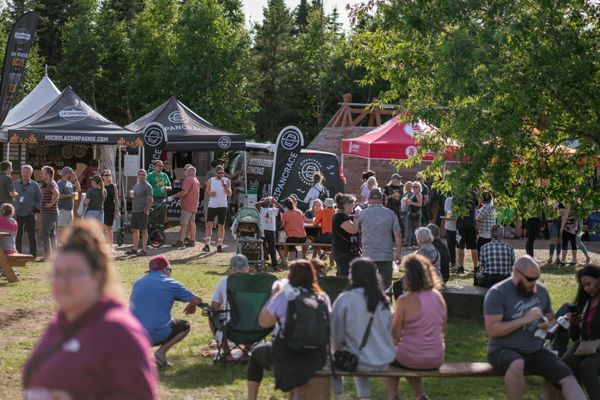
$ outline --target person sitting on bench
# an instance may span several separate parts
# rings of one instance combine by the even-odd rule
[[[489,288],[495,284],[505,279],[510,278],[512,267],[515,262],[515,256],[514,249],[508,244],[502,240],[504,233],[504,225],[497,224],[492,226],[491,231],[492,241],[482,246],[479,257],[479,261],[482,272],[476,274],[475,281],[475,285],[480,287]]]
[[[418,370],[426,370],[437,369],[444,363],[444,343],[443,334],[446,330],[447,324],[447,313],[446,304],[442,295],[439,291],[442,285],[441,280],[435,268],[429,259],[421,255],[414,253],[406,257],[404,266],[405,272],[403,287],[408,292],[398,298],[392,324],[392,339],[396,349],[396,359],[391,365],[400,368],[406,368]],[[398,389],[399,377],[383,377],[389,400],[398,400]],[[407,377],[406,379],[414,390],[418,400],[426,400],[430,399],[424,394],[422,378],[418,377]]]

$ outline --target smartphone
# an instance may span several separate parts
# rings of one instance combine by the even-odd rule
[[[568,305],[569,312],[572,314],[579,314],[579,312],[576,306],[574,305]]]

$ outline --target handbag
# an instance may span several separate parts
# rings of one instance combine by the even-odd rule
[[[582,340],[579,342],[579,346],[577,350],[575,351],[574,355],[577,356],[586,356],[594,354],[597,352],[600,346],[600,339],[595,339],[597,340]]]
[[[419,221],[421,218],[421,212],[420,210],[418,211],[409,211],[408,215],[408,219],[412,221]]]
[[[78,211],[77,209],[77,214],[82,217],[84,216],[88,206],[86,205],[85,204],[84,199],[85,201],[85,197],[83,198],[82,198],[79,204]]]
[[[347,350],[336,350],[334,353],[334,364],[335,368],[345,371],[352,372],[356,371],[358,363],[358,356]],[[360,346],[358,351],[361,352],[363,347],[366,345],[370,332],[372,323],[374,318],[374,311],[372,311],[370,319],[368,325],[365,332]]]

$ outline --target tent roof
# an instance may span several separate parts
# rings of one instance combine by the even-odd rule
[[[126,127],[134,131],[143,131],[147,124],[157,122],[166,128],[167,140],[165,151],[200,150],[208,151],[221,150],[245,150],[245,135],[232,133],[216,128],[178,101],[173,95],[168,101]]]
[[[429,128],[423,123],[415,124],[399,122],[399,117],[395,117],[368,133],[356,138],[342,140],[342,154],[351,155],[355,155],[361,157],[375,159],[408,159],[415,153],[418,146],[415,136]],[[433,153],[424,155],[423,160],[433,160]]]
[[[128,145],[132,146],[143,145],[140,134],[121,127],[106,119],[83,101],[74,91],[71,87],[67,87],[60,95],[36,113],[24,120],[7,128],[11,142],[17,141],[22,142],[47,142],[66,143]]]

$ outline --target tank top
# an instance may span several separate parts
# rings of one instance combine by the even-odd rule
[[[435,292],[431,290],[416,293],[421,303],[421,309],[416,315],[404,321],[402,340],[396,347],[396,359],[403,366],[414,369],[437,369],[443,364],[445,348],[442,330],[445,312]]]
[[[225,192],[225,188],[222,186],[228,182],[227,178],[222,178],[220,181],[215,178],[210,178],[210,184],[211,192],[216,193],[216,195],[209,197],[209,201],[208,208],[218,208],[227,207],[227,196]]]
[[[114,184],[110,184],[105,187],[107,194],[107,196],[104,202],[104,210],[107,211],[114,211],[115,209],[115,188]]]

